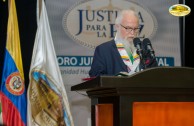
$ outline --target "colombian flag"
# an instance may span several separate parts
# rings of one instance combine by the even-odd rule
[[[22,59],[21,55],[20,42],[18,24],[16,11],[15,2],[14,0],[10,0],[8,24],[7,31],[7,39],[5,53],[4,65],[2,74],[2,78],[0,94],[1,111],[2,123],[8,126],[25,126],[26,124],[26,116],[27,108],[26,93],[24,81],[24,77]]]

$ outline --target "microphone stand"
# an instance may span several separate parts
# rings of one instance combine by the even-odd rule
[[[140,61],[139,70],[140,72],[141,70],[146,68],[145,63],[144,57],[143,54],[143,50],[141,49],[137,49],[137,53],[140,57]]]

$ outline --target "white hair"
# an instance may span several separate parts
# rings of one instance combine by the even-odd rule
[[[123,18],[123,16],[127,13],[132,15],[136,17],[137,17],[138,20],[138,16],[134,10],[128,9],[129,10],[124,10],[120,11],[115,21],[115,24],[120,24]]]

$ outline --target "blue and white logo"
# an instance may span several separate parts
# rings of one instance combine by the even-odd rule
[[[92,1],[85,0],[71,7],[64,16],[63,21],[63,25],[64,29],[69,36],[71,38],[75,41],[82,45],[90,48],[94,48],[98,45],[114,38],[116,31],[115,26],[114,28],[114,23],[119,11],[123,9],[132,9],[136,11],[138,16],[139,16],[140,26],[140,32],[139,37],[142,38],[152,38],[154,35],[157,29],[157,22],[155,16],[145,7],[135,2],[123,0],[90,0]]]

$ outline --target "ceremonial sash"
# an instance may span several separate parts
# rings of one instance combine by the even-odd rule
[[[140,60],[139,56],[136,52],[136,50],[132,53],[127,54],[127,51],[125,49],[123,44],[119,42],[116,41],[116,46],[124,63],[127,65],[128,70],[129,74],[132,70],[134,73],[137,68],[140,62]]]

